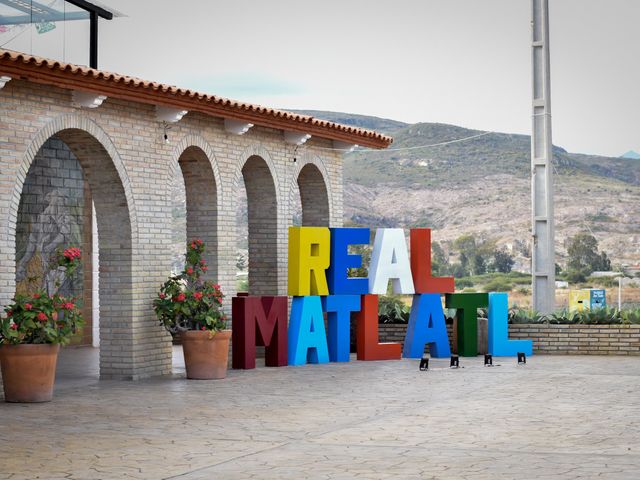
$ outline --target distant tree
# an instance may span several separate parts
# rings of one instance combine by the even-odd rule
[[[358,244],[349,246],[349,253],[355,255],[361,255],[362,259],[362,263],[361,267],[357,268],[350,268],[348,271],[348,277],[368,277],[368,270],[371,258],[371,249],[370,245],[364,245]]]
[[[494,250],[493,255],[493,261],[491,267],[492,270],[502,273],[510,273],[515,262],[511,254],[506,250],[507,249],[502,248]]]
[[[432,271],[433,275],[437,276],[441,276],[449,274],[449,259],[444,250],[439,242],[432,242]]]
[[[478,253],[477,253],[471,258],[473,259],[472,266],[473,264],[472,271],[474,275],[480,275],[486,273],[487,269],[487,264],[486,260],[484,256]]]
[[[453,248],[459,252],[460,266],[464,271],[463,276],[470,274],[473,274],[473,260],[476,250],[476,241],[474,235],[464,235],[457,238],[453,243]]]
[[[518,252],[523,256],[527,258],[531,258],[531,251],[529,242],[528,242],[524,240],[520,240],[516,239],[514,242],[514,251]]]
[[[465,275],[477,275],[486,273],[488,264],[495,248],[495,241],[484,241],[478,240],[472,235],[464,235],[457,238],[453,243],[453,248],[459,252],[460,264],[461,268],[465,271]]]
[[[242,253],[238,251],[236,258],[236,270],[241,271],[242,271],[246,270],[247,266],[247,260],[246,256]]]
[[[461,265],[463,264],[459,263],[454,263],[449,266],[448,273],[449,274],[456,278],[460,278],[468,276],[468,272],[466,268]]]
[[[611,262],[605,252],[599,252],[597,239],[592,235],[588,233],[578,233],[568,241],[567,247],[568,259],[567,264],[568,280],[574,282],[583,281],[594,271],[607,271],[611,269]]]

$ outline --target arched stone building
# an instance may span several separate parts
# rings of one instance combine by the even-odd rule
[[[86,227],[78,238],[85,252],[85,292],[91,284],[91,221],[97,222],[99,259],[100,369],[102,378],[136,378],[171,373],[171,338],[158,325],[151,307],[152,299],[171,269],[171,182],[179,167],[185,182],[187,238],[200,237],[207,243],[211,278],[216,278],[229,298],[235,293],[236,201],[239,182],[245,183],[248,203],[250,287],[255,294],[286,294],[287,240],[293,197],[300,189],[303,225],[342,226],[342,152],[352,144],[385,149],[392,140],[378,133],[164,85],[8,51],[0,50],[0,306],[9,303],[16,291],[17,277],[39,266],[35,258],[75,235],[59,229],[65,215],[79,217]],[[81,200],[60,206],[60,195]],[[91,305],[91,297],[85,293],[85,305]],[[95,220],[92,215],[90,198],[95,206]]]

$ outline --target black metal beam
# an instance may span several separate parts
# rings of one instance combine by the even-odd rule
[[[98,69],[98,14],[92,11],[90,14],[90,57],[89,64],[90,68]]]
[[[91,13],[95,13],[98,17],[110,20],[113,18],[113,13],[106,10],[85,0],[65,0],[65,1],[85,10]]]
[[[90,29],[89,64],[90,68],[98,69],[98,23],[99,17],[109,20],[113,18],[112,12],[107,11],[102,8],[83,0],[64,0],[70,3],[89,12],[90,14]]]

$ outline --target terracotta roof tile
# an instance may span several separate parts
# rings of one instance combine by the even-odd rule
[[[173,106],[216,116],[249,121],[257,125],[304,132],[320,137],[376,148],[387,148],[392,142],[392,138],[373,131],[327,121],[308,116],[230,99],[169,85],[53,60],[8,50],[0,49],[0,74],[21,78],[40,83],[54,85],[65,88],[92,91],[113,97],[150,104]]]

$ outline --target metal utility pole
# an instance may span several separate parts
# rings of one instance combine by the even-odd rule
[[[532,308],[542,313],[551,313],[555,306],[555,257],[554,242],[555,236],[553,186],[553,151],[551,130],[550,75],[549,42],[549,19],[548,0],[531,0],[532,12],[532,103],[533,110],[532,121],[531,154],[532,236]]]

